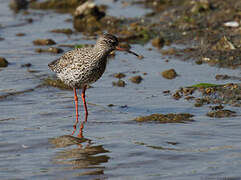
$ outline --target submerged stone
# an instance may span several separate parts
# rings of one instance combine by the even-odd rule
[[[126,84],[125,81],[121,80],[116,81],[118,82],[112,82],[113,87],[114,86],[125,87]]]
[[[26,9],[28,5],[28,1],[24,0],[11,0],[9,4],[9,7],[15,11],[19,11],[21,9]]]
[[[51,32],[58,33],[62,33],[67,35],[71,35],[73,32],[73,30],[68,28],[66,29],[57,29],[51,30]]]
[[[134,76],[128,79],[133,83],[137,83],[136,84],[142,83],[140,82],[144,79],[142,77],[138,75],[139,76]]]
[[[177,90],[173,95],[172,93],[172,97],[177,100],[178,100],[183,96],[179,93],[181,92]]]
[[[57,43],[53,40],[51,39],[36,39],[38,40],[34,40],[33,43],[35,45],[53,45]]]
[[[27,35],[24,33],[17,33],[16,36],[20,36],[19,37]]]
[[[205,104],[209,104],[210,102],[208,99],[204,98],[197,98],[196,97],[194,106],[196,107],[200,107],[204,105]]]
[[[41,53],[45,52],[57,54],[60,53],[64,52],[63,51],[61,48],[51,47],[47,49],[37,48],[36,47],[35,52]]]
[[[125,77],[126,75],[123,73],[116,73],[112,75],[115,76],[113,77],[120,79]]]
[[[169,79],[174,79],[177,75],[176,71],[173,69],[168,69],[170,70],[166,70],[161,73],[164,78]]]
[[[0,67],[7,67],[9,63],[8,62],[4,57],[0,57]]]
[[[161,48],[164,46],[165,40],[161,37],[157,37],[152,40],[152,44],[154,47]]]
[[[175,114],[172,113],[168,114],[154,114],[147,116],[143,116],[135,118],[134,120],[138,122],[150,122],[167,123],[184,123],[189,121],[193,121],[193,119],[190,119],[194,116],[191,114],[185,113]]]
[[[68,90],[73,89],[62,82],[62,81],[58,79],[46,78],[45,80],[44,78],[43,85],[44,85],[56,87],[62,89],[66,89]]]
[[[27,67],[28,68],[32,66],[32,64],[30,63],[25,63],[27,64],[23,64],[20,66],[24,68],[25,67]]]
[[[34,1],[30,1],[30,7],[34,9],[68,9],[77,7],[78,5],[85,2],[87,0],[47,0],[43,2]]]
[[[227,80],[228,79],[237,80],[241,81],[241,77],[234,76],[230,76],[226,74],[218,74],[215,76],[216,80]]]
[[[207,116],[212,117],[222,118],[225,117],[230,117],[235,116],[235,114],[236,112],[229,110],[221,110],[223,109],[219,110],[213,111],[207,113]]]

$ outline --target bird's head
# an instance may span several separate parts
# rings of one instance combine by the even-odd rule
[[[110,52],[114,50],[123,51],[130,53],[138,57],[140,57],[139,55],[134,52],[129,50],[130,49],[125,49],[118,46],[118,38],[115,36],[111,34],[105,34],[101,36],[100,36],[97,41],[96,45],[101,48],[107,51],[108,52]]]
[[[115,50],[118,45],[118,41],[117,37],[113,36],[115,35],[107,34],[103,34],[105,35],[100,36],[97,41],[97,45],[104,49],[106,49],[110,51]]]

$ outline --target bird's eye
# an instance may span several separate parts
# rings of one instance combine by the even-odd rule
[[[112,40],[108,40],[109,45],[110,44],[114,44],[114,41]]]

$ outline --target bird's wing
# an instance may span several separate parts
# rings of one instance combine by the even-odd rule
[[[77,48],[75,49],[74,49],[65,53],[65,54],[58,59],[53,61],[50,63],[48,65],[51,70],[58,73],[60,72],[68,66],[71,66],[78,58],[79,63],[81,62],[79,61],[83,61],[83,64],[85,60],[84,53],[85,55],[87,50],[87,52],[89,51],[88,48]],[[77,58],[75,57],[79,57]]]

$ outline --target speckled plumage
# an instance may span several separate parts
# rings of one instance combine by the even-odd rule
[[[95,82],[101,77],[105,70],[107,61],[107,57],[110,52],[113,51],[118,44],[118,40],[115,36],[108,34],[99,37],[94,47],[82,48],[77,48],[67,52],[62,56],[58,59],[52,62],[48,65],[50,69],[56,73],[58,78],[64,82],[64,83],[73,88],[82,88],[87,85]]]

